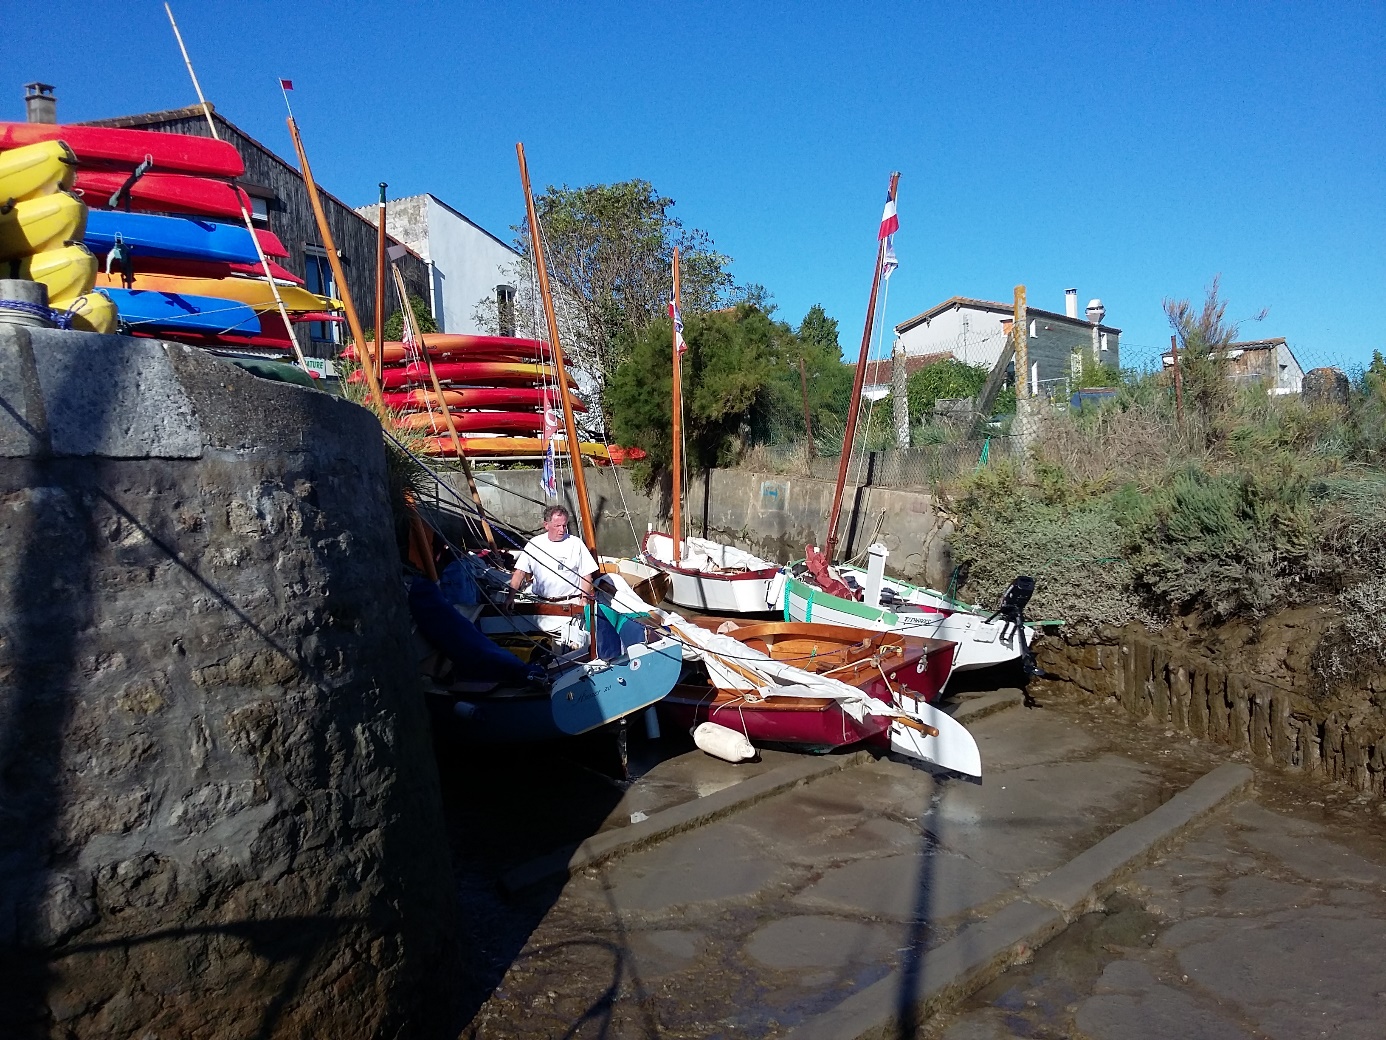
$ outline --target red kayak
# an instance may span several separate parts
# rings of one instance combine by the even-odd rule
[[[543,416],[535,412],[467,411],[452,411],[451,415],[457,432],[480,432],[534,434],[540,432],[543,426]],[[408,413],[396,419],[396,428],[415,430],[436,435],[448,435],[447,419],[442,411]]]
[[[476,387],[443,390],[442,403],[451,408],[536,409],[544,407],[545,391],[531,387]],[[439,406],[437,396],[430,390],[412,390],[408,391],[385,393],[384,398],[386,406],[397,411],[417,411]],[[573,399],[574,411],[586,411],[586,405],[579,400]]]
[[[433,333],[426,333],[421,337],[429,355],[435,359],[477,359],[551,361],[548,344],[540,340],[494,336]],[[386,341],[384,345],[384,360],[387,365],[403,362],[406,356],[404,344],[396,341]],[[343,356],[355,359],[357,355],[353,346]],[[373,341],[367,341],[366,348],[373,351]]]
[[[497,384],[516,385],[541,385],[554,379],[553,369],[549,366],[536,363],[493,361],[440,362],[434,366],[439,382],[486,386]],[[386,367],[382,373],[382,384],[385,389],[394,390],[415,386],[429,386],[430,376],[426,365],[413,364],[401,367]],[[364,380],[362,373],[358,370],[349,379],[354,382]],[[569,377],[570,386],[576,387],[576,383]]]
[[[136,273],[160,274],[200,278],[224,278],[236,275],[244,275],[263,280],[264,272],[259,264],[249,264],[153,257],[140,257],[135,260]],[[305,285],[304,280],[271,259],[269,265],[271,272],[276,279],[300,286]]]
[[[232,144],[211,138],[144,130],[57,124],[0,122],[0,151],[48,140],[61,139],[70,146],[83,168],[97,162],[132,168],[152,156],[155,170],[184,172],[224,178],[240,177],[244,172],[244,162]]]
[[[149,172],[134,183],[129,194],[131,209],[137,211],[211,216],[240,220],[242,216],[241,205],[250,213],[251,201],[244,191],[221,180],[184,174]],[[79,169],[76,174],[75,191],[92,208],[109,208],[109,200],[124,184],[128,176],[125,171]]]
[[[289,351],[293,350],[293,343],[281,317],[274,311],[259,315],[260,333],[253,335],[230,333],[219,333],[213,336],[182,330],[162,330],[145,333],[155,338],[173,340],[200,346],[237,346],[265,350]],[[300,333],[300,345],[307,347],[307,337]]]

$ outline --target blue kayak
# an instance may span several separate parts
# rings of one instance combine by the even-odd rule
[[[206,334],[235,333],[239,335],[258,335],[261,330],[259,319],[250,307],[240,302],[217,298],[147,290],[104,288],[96,291],[108,297],[115,305],[123,321],[139,330],[156,330],[165,329]]]
[[[244,227],[191,218],[105,210],[91,208],[88,214],[84,243],[91,252],[102,254],[110,252],[119,234],[135,260],[142,256],[242,263],[258,263],[258,256],[253,238]]]

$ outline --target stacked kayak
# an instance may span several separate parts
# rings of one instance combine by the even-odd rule
[[[448,424],[449,413],[467,456],[493,458],[543,455],[548,444],[540,437],[546,426],[545,409],[558,409],[557,378],[547,343],[538,340],[498,336],[423,334],[422,345],[442,388],[441,395],[433,391],[428,362],[410,358],[404,343],[384,343],[380,352],[385,404],[396,412],[396,428],[424,436],[422,450],[429,455],[452,456],[456,452]],[[356,361],[375,356],[375,344],[367,341],[364,353],[348,347],[343,356]],[[581,447],[584,455],[606,457],[604,446],[585,442]],[[359,383],[365,378],[358,370],[348,380]],[[574,399],[574,409],[585,412],[586,404]],[[552,426],[560,425],[553,415],[546,420]],[[570,389],[577,384],[569,377]]]
[[[109,300],[92,292],[98,260],[80,243],[88,220],[88,207],[66,190],[74,184],[75,156],[65,142],[41,139],[30,144],[8,145],[0,138],[0,239],[0,277],[29,279],[46,285],[49,308],[62,314],[71,327],[85,331],[110,332],[116,328],[116,308]]]
[[[69,251],[32,265],[50,284],[50,299],[62,303],[54,288],[84,286],[85,299],[114,319],[116,312],[131,334],[156,336],[204,345],[287,352],[293,344],[259,260],[264,253],[291,320],[331,320],[339,302],[304,291],[302,280],[275,262],[289,253],[273,232],[245,228],[242,212],[249,212],[250,198],[232,180],[245,172],[242,158],[231,144],[210,138],[115,128],[0,122],[0,202],[27,197],[16,190],[6,194],[6,184],[71,201],[49,203],[49,211],[20,213],[25,245],[35,252],[33,239],[42,238]],[[0,220],[0,249],[19,233]],[[68,211],[74,205],[82,211],[80,226]]]

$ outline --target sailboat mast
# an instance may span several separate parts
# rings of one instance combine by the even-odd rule
[[[596,540],[582,464],[581,451],[568,384],[563,351],[561,347],[536,210],[533,199],[523,144],[517,143],[517,152],[531,236],[532,252],[549,332],[564,418],[566,439],[570,456],[575,498],[579,510],[584,542],[593,553],[597,552]]]
[[[673,411],[672,426],[673,448],[672,483],[672,562],[677,564],[683,559],[682,544],[682,438],[681,415],[682,408],[680,331],[678,326],[681,319],[679,252],[676,246],[673,255],[673,312],[671,316],[672,362],[672,397]]]
[[[848,413],[844,441],[832,503],[824,552],[826,560],[830,563],[834,560],[842,498],[849,467],[864,382],[880,282],[885,240],[883,235],[878,242],[870,297]],[[887,197],[895,200],[900,173],[892,172]]]

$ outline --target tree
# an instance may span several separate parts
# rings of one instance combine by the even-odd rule
[[[409,303],[415,319],[415,325],[420,333],[432,333],[437,331],[437,327],[427,302],[414,294],[409,294]],[[395,309],[386,319],[383,325],[383,334],[386,342],[397,342],[402,340],[404,322],[402,309]]]
[[[1215,436],[1211,421],[1225,408],[1231,397],[1231,390],[1224,371],[1228,350],[1237,339],[1241,323],[1228,321],[1225,316],[1227,302],[1220,297],[1220,275],[1215,275],[1207,289],[1201,309],[1196,310],[1188,299],[1165,298],[1161,303],[1179,342],[1184,398],[1202,422],[1210,438]],[[1259,321],[1265,317],[1267,309],[1249,319]]]
[[[990,372],[986,366],[969,364],[952,358],[948,358],[927,365],[910,375],[907,381],[907,392],[911,424],[933,410],[938,399],[973,398],[984,388]]]
[[[535,200],[564,348],[573,366],[589,370],[602,387],[626,359],[628,350],[656,322],[667,322],[674,247],[680,250],[682,311],[686,315],[712,311],[727,303],[734,286],[728,267],[732,259],[714,250],[712,238],[704,231],[687,228],[668,212],[675,200],[658,194],[648,181],[638,180],[576,188],[550,186]],[[545,324],[532,275],[530,231],[527,220],[516,227],[515,246],[525,259],[515,266],[517,332],[544,337]],[[482,299],[474,312],[485,328],[498,328],[495,299]],[[760,292],[759,302],[769,300],[762,287],[749,287],[742,294]]]

